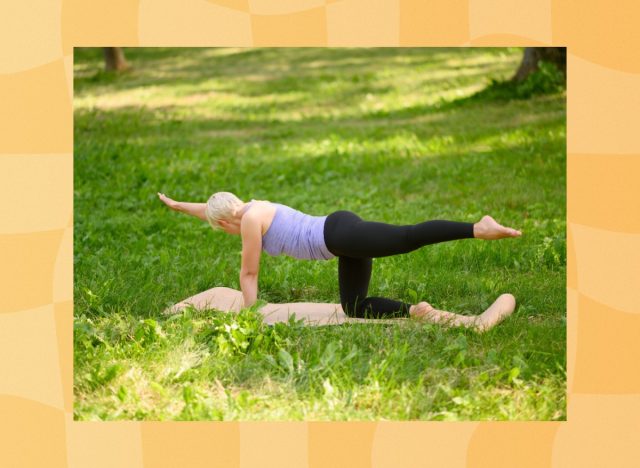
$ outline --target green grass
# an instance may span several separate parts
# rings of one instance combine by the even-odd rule
[[[565,419],[565,226],[565,92],[555,89],[544,94],[510,92],[498,82],[512,75],[521,57],[521,49],[129,49],[124,50],[135,69],[120,75],[102,72],[102,55],[96,49],[75,49],[74,254],[74,383],[76,419],[317,419],[446,419]],[[238,315],[190,310],[170,318],[160,313],[166,306],[213,286],[239,287],[240,238],[212,231],[206,223],[172,212],[157,199],[158,190],[178,200],[204,202],[215,191],[232,191],[244,199],[268,199],[318,216],[346,208],[367,219],[404,224],[435,218],[475,222],[485,213],[524,232],[523,238],[489,242],[468,240],[437,244],[406,255],[376,259],[369,293],[409,301],[418,297],[441,309],[477,314],[503,292],[512,292],[519,303],[514,316],[483,335],[418,323],[304,327],[298,322],[267,327],[253,308]],[[259,298],[271,302],[338,302],[337,261],[317,262],[262,256]]]

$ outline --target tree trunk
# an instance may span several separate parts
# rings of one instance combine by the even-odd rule
[[[524,80],[529,74],[534,72],[538,69],[538,65],[541,60],[543,61],[553,63],[566,77],[566,48],[562,47],[527,47],[524,51],[523,58],[516,73],[512,78],[512,80],[519,82]]]
[[[105,69],[108,71],[121,71],[125,70],[129,68],[129,64],[126,62],[122,48],[116,47],[103,47],[104,52],[105,62]]]

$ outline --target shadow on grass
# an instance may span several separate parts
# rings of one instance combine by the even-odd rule
[[[532,73],[523,81],[519,82],[512,79],[506,80],[498,80],[494,79],[483,89],[471,95],[447,103],[441,108],[446,109],[451,109],[479,103],[497,103],[515,100],[524,100],[529,99],[535,96],[560,94],[566,91],[566,77],[553,64],[541,62],[538,69]]]
[[[178,92],[194,97],[190,102],[149,107],[126,105],[109,109],[76,109],[76,135],[108,136],[113,140],[146,140],[151,146],[178,147],[178,143],[199,146],[216,154],[218,144],[237,146],[249,144],[273,145],[285,142],[306,142],[331,134],[346,138],[366,138],[380,140],[392,137],[400,131],[408,131],[421,139],[453,137],[467,141],[479,140],[523,124],[516,106],[491,106],[496,94],[485,91],[459,99],[407,105],[401,108],[377,110],[358,110],[357,106],[372,95],[383,96],[393,92],[393,84],[378,81],[378,72],[384,73],[387,67],[412,69],[424,67],[426,78],[416,80],[414,87],[419,93],[429,93],[429,88],[456,87],[459,81],[449,82],[453,75],[466,73],[466,79],[477,86],[479,76],[505,69],[505,64],[477,55],[489,51],[491,57],[503,53],[503,49],[378,48],[366,49],[291,49],[273,48],[251,49],[140,49],[127,49],[132,61],[138,63],[139,69],[119,76],[99,71],[93,76],[85,70],[76,79],[77,96],[148,86],[188,86]],[[90,49],[76,49],[78,63],[91,69],[97,61],[90,56],[97,51]],[[216,77],[242,78],[238,87],[234,81],[214,83],[200,90],[189,89],[188,85],[201,83]],[[273,102],[251,99],[256,96],[266,97],[295,92],[290,99]],[[236,104],[216,101],[216,91],[240,98]],[[529,119],[528,123],[552,121],[555,115],[541,114]],[[343,115],[334,115],[334,109],[342,109]],[[464,114],[454,112],[464,107]],[[330,86],[337,79],[335,89]]]
[[[313,93],[314,89],[335,79],[347,79],[354,83],[366,84],[376,78],[377,74],[389,68],[414,70],[423,68],[425,73],[443,69],[458,72],[463,68],[472,70],[479,75],[502,69],[505,65],[495,61],[465,64],[464,60],[472,60],[481,53],[500,54],[505,49],[411,48],[271,48],[247,49],[205,48],[164,49],[160,48],[127,49],[128,59],[133,65],[133,69],[123,74],[115,74],[102,71],[101,51],[89,49],[75,49],[75,59],[79,66],[74,79],[75,89],[78,95],[97,87],[127,89],[148,85],[157,86],[170,85],[193,86],[209,81],[219,79],[223,82],[242,78],[249,87],[248,96],[290,92],[292,88]]]
[[[309,115],[296,121],[279,116],[270,103],[255,104],[251,106],[251,118],[219,115],[204,117],[194,114],[180,114],[181,108],[174,106],[152,108],[128,106],[106,111],[99,109],[80,109],[75,112],[75,128],[76,142],[91,141],[96,138],[111,146],[118,144],[140,146],[147,145],[147,151],[136,152],[140,155],[159,152],[169,157],[172,153],[187,151],[202,152],[214,156],[249,153],[253,156],[260,157],[283,147],[292,148],[298,147],[301,152],[312,150],[315,155],[324,155],[323,145],[335,146],[340,139],[346,148],[350,141],[370,151],[377,144],[400,137],[415,138],[414,147],[408,151],[436,155],[446,149],[442,145],[462,144],[468,146],[488,141],[517,129],[532,131],[558,125],[564,118],[563,98],[558,96],[541,98],[549,108],[544,112],[529,112],[516,102],[495,106],[483,98],[471,98],[443,105],[416,105],[394,111],[373,112],[358,116]]]

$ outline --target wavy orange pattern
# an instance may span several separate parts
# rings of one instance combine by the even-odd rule
[[[640,55],[632,45],[640,43],[640,5],[637,1],[565,0],[280,0],[94,0],[12,0],[0,5],[0,103],[0,386],[0,464],[4,466],[92,467],[255,466],[301,467],[348,466],[482,466],[631,466],[638,461],[634,447],[640,446],[640,378],[637,371],[640,354],[640,204],[640,143],[637,111],[640,107]],[[72,88],[72,47],[106,45],[311,46],[382,46],[549,45],[568,46],[568,419],[566,423],[311,423],[77,423],[72,420]],[[37,217],[29,215],[45,199],[51,209]]]

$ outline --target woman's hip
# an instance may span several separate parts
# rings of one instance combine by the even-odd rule
[[[337,256],[343,254],[340,249],[341,241],[349,228],[355,223],[361,222],[363,220],[357,215],[351,211],[343,210],[339,210],[328,215],[325,221],[323,234],[324,234],[325,245],[330,252]]]

